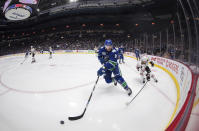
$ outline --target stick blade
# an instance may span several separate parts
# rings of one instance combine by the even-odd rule
[[[83,116],[84,115],[79,115],[81,116],[69,117],[67,118],[71,121],[72,121],[81,119]]]
[[[126,106],[130,106],[128,105],[131,103],[127,102],[125,104]]]

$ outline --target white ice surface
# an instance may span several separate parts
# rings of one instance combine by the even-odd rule
[[[139,75],[135,68],[136,62],[134,59],[125,57],[125,64],[120,65],[121,71],[124,78],[133,92],[133,94],[130,98],[119,84],[116,88],[113,84],[106,84],[103,78],[101,77],[94,92],[86,113],[82,119],[75,121],[69,121],[67,117],[79,115],[82,113],[97,77],[96,73],[100,66],[96,56],[92,54],[58,54],[53,55],[53,59],[49,60],[49,55],[36,55],[36,63],[31,64],[31,58],[29,58],[21,65],[20,63],[24,60],[24,56],[15,56],[3,58],[0,58],[0,131],[78,131],[82,130],[87,131],[153,131],[161,131],[165,129],[171,117],[175,107],[176,101],[176,91],[174,83],[167,73],[157,68],[152,69],[159,81],[158,83],[150,81],[134,101],[128,107],[124,104],[131,100],[141,88],[143,85],[141,82]],[[59,120],[64,120],[65,124],[61,125]]]

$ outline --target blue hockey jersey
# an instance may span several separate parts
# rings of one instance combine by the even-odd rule
[[[115,67],[118,63],[117,64],[118,56],[118,49],[117,51],[114,47],[111,51],[107,51],[104,46],[100,48],[98,52],[98,58],[101,64],[103,64],[105,67],[106,68],[110,69],[112,66],[112,68]],[[110,67],[108,66],[113,65]]]
[[[119,54],[123,55],[124,53],[124,48],[119,48],[118,51],[119,49]]]

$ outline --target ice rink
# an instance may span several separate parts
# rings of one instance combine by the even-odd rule
[[[121,64],[120,67],[122,74],[127,83],[134,93],[129,97],[123,88],[118,84],[116,87],[112,84],[106,84],[103,77],[100,78],[86,112],[82,119],[75,121],[69,121],[67,117],[80,115],[83,111],[90,94],[97,78],[97,71],[101,66],[95,54],[54,54],[53,59],[49,59],[49,54],[41,54],[36,56],[36,63],[31,64],[31,56],[22,64],[19,64],[24,60],[24,56],[13,56],[0,58],[0,130],[3,131],[78,131],[82,130],[87,131],[153,131],[163,131],[167,126],[174,112],[176,101],[176,90],[174,82],[166,72],[156,67],[152,68],[153,73],[154,73],[159,81],[158,84],[151,80],[142,91],[130,105],[126,107],[125,103],[131,100],[142,87],[143,84],[136,69],[137,60],[129,57],[125,57],[125,64]],[[65,120],[65,124],[61,125],[60,121]]]

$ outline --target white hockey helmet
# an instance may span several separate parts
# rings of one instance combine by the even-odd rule
[[[148,57],[147,56],[144,56],[141,58],[141,62],[146,63],[148,62]]]

